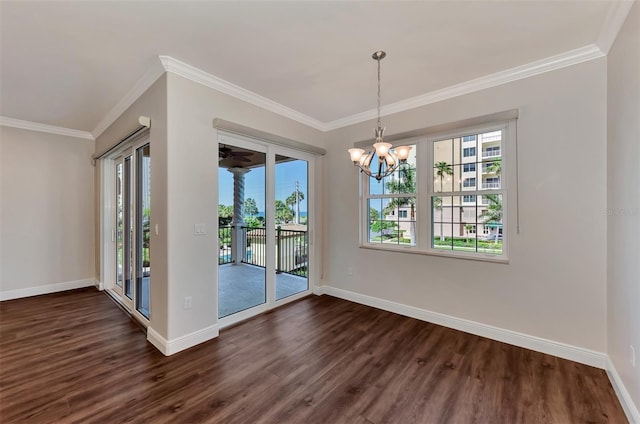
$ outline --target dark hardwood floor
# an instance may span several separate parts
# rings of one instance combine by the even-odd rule
[[[627,423],[625,416],[604,371],[569,361],[326,296],[309,297],[223,331],[219,338],[166,358],[147,342],[144,333],[107,295],[90,288],[0,303],[0,422],[5,423],[294,423],[404,424],[415,423]]]

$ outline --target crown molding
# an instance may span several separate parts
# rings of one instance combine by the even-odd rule
[[[60,127],[44,124],[0,116],[0,125],[4,126],[17,128],[35,131],[53,134],[91,140],[93,141],[94,137],[90,132]]]
[[[626,19],[634,3],[634,0],[623,0],[612,2],[608,13],[603,24],[599,35],[596,44],[605,55],[608,53],[614,42]]]
[[[321,131],[327,131],[326,124],[309,116],[253,92],[180,61],[168,56],[158,56],[165,70],[172,73],[223,93],[298,122]]]
[[[92,132],[93,137],[96,139],[114,122],[146,91],[150,88],[153,83],[164,74],[165,70],[154,61],[154,65],[141,77],[127,93],[107,114],[97,125]]]
[[[95,140],[160,77],[166,72],[170,72],[200,84],[324,132],[368,121],[377,118],[377,111],[373,109],[325,123],[199,69],[168,56],[159,56],[161,66],[156,65],[149,69],[99,123],[91,133],[84,131],[59,127],[0,116],[0,125],[80,138]],[[386,116],[526,78],[603,57],[610,47],[628,14],[633,2],[622,1],[616,3],[609,13],[606,24],[597,45],[593,44],[523,65],[404,100],[381,107],[381,115]]]
[[[381,107],[381,116],[394,114],[482,90],[566,67],[606,56],[595,44],[587,46],[566,52],[537,61],[488,75],[479,78],[407,99]],[[377,118],[377,110],[373,109],[329,122],[325,124],[325,131],[336,129]]]

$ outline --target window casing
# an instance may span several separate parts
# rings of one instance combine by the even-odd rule
[[[397,175],[405,171],[399,171],[379,182],[361,174],[362,192],[362,211],[368,211],[361,220],[361,247],[502,262],[508,262],[507,252],[509,232],[507,226],[509,201],[516,198],[515,185],[510,188],[507,184],[510,175],[515,181],[515,160],[507,155],[511,150],[515,151],[515,119],[508,122],[463,129],[444,134],[394,141],[396,145],[406,144],[413,145],[411,163],[407,168],[414,180],[412,184],[405,185],[401,191],[389,190],[388,181],[393,181],[404,178]]]

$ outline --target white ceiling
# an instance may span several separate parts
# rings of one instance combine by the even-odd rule
[[[334,123],[376,108],[376,65],[370,54],[381,48],[389,54],[382,62],[382,104],[394,103],[584,47],[612,40],[610,25],[622,1],[522,1],[374,2],[370,1],[240,2],[130,1],[43,2],[5,1],[0,2],[0,84],[0,116],[95,133],[140,80],[154,68],[162,70],[158,56],[166,55],[299,112],[320,125]]]

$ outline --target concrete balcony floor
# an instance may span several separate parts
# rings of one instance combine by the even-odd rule
[[[227,264],[219,266],[219,318],[265,303],[266,297],[266,272],[265,268],[242,263],[244,264]],[[275,287],[276,291],[276,301],[308,289],[308,278],[282,273],[276,275]]]

